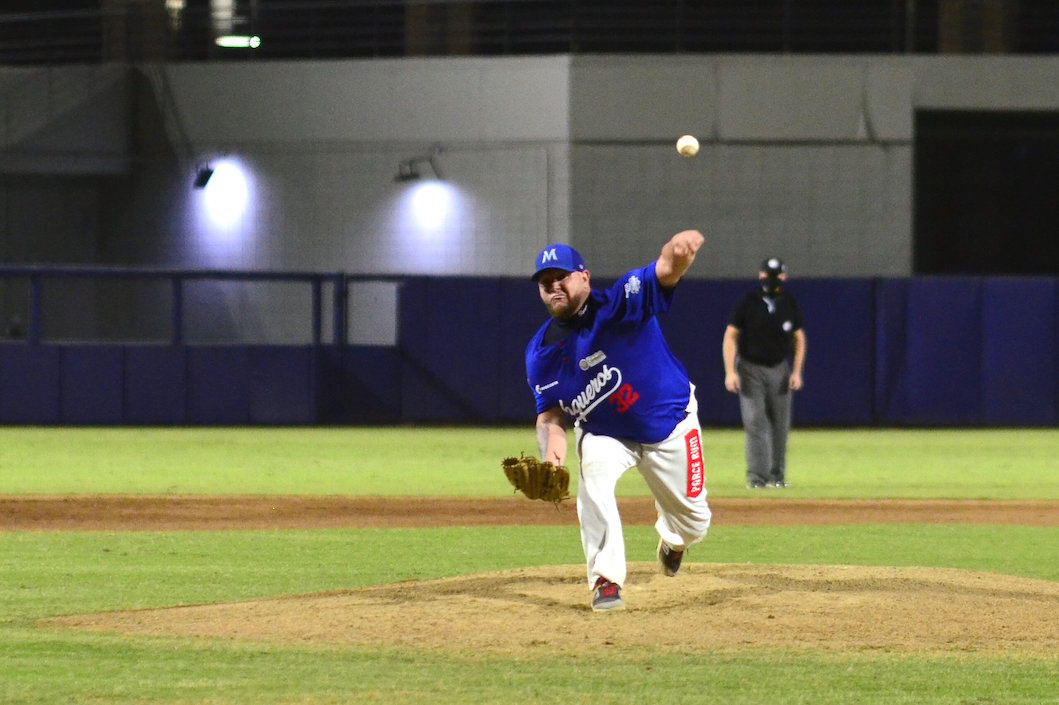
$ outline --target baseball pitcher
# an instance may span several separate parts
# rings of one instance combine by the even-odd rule
[[[608,289],[592,289],[586,264],[576,249],[564,244],[549,245],[538,254],[532,278],[551,317],[530,340],[526,349],[527,380],[537,403],[536,431],[541,459],[562,466],[567,452],[567,424],[573,422],[580,468],[576,503],[594,611],[623,608],[622,588],[627,572],[624,542],[615,493],[616,483],[626,470],[637,467],[655,498],[659,539],[657,556],[662,572],[671,577],[678,572],[685,549],[705,538],[711,519],[705,484],[705,467],[694,388],[681,362],[671,353],[655,315],[669,310],[675,287],[690,266],[705,239],[698,230],[684,230],[669,239],[656,261],[626,273]]]

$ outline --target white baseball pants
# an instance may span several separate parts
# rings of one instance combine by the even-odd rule
[[[683,550],[705,538],[711,519],[705,484],[705,466],[695,398],[693,390],[687,416],[667,438],[656,444],[642,444],[576,430],[576,437],[581,469],[577,494],[577,507],[583,547],[587,562],[587,576],[590,589],[600,577],[621,585],[626,581],[627,569],[623,533],[615,493],[617,481],[631,467],[637,467],[654,496],[658,517],[655,527],[660,537],[674,549]]]

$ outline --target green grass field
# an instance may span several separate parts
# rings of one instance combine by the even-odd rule
[[[511,490],[499,468],[499,459],[507,455],[536,452],[533,428],[381,428],[238,429],[0,428],[0,494],[260,494],[422,496],[426,495],[488,497],[509,494]],[[789,476],[792,486],[785,496],[811,498],[1059,499],[1059,431],[1050,429],[950,431],[920,430],[796,431],[789,446]],[[719,496],[751,496],[745,488],[742,432],[730,429],[704,429],[709,492]],[[629,473],[620,485],[621,494],[647,494],[636,473]]]
[[[916,704],[1059,703],[1059,655],[996,657],[964,653],[924,656],[866,651],[844,654],[755,649],[718,655],[690,647],[684,655],[609,651],[603,645],[572,658],[509,658],[465,652],[251,644],[163,637],[145,638],[63,631],[37,626],[40,619],[67,614],[197,604],[301,594],[525,567],[582,562],[578,533],[569,527],[434,528],[208,532],[0,532],[0,702],[4,705],[77,703],[164,704],[501,703],[801,703]],[[533,451],[533,429],[68,429],[0,428],[0,495],[108,494],[255,494],[511,496],[497,460],[507,454]],[[790,489],[759,497],[851,498],[1059,499],[1059,432],[1052,430],[926,431],[899,430],[795,431],[790,442]],[[706,543],[689,560],[716,562],[939,566],[1000,573],[1059,582],[1059,528],[1017,526],[871,525],[864,526],[714,527]],[[741,432],[707,429],[705,436],[711,496],[751,496],[743,485]],[[630,555],[651,555],[655,539],[650,526],[628,526],[625,534]],[[620,485],[623,495],[644,494],[643,483],[633,472]]]

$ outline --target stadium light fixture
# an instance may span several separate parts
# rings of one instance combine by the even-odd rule
[[[208,165],[200,167],[197,169],[193,183],[193,187],[196,189],[203,189],[207,184],[214,173],[214,169]]]
[[[421,178],[421,172],[418,165],[426,164],[434,174],[434,179],[439,181],[444,180],[438,162],[437,158],[441,151],[440,145],[434,145],[429,154],[418,156],[399,162],[398,171],[394,178],[394,182],[405,182],[417,180]]]

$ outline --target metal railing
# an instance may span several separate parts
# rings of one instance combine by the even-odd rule
[[[314,273],[263,271],[207,270],[100,266],[50,265],[0,265],[0,283],[25,282],[26,316],[23,329],[7,333],[6,338],[20,339],[34,346],[44,341],[45,303],[48,288],[64,281],[78,280],[96,286],[105,281],[131,282],[154,282],[166,286],[169,312],[168,343],[174,345],[185,344],[185,301],[187,284],[195,282],[225,282],[295,284],[307,287],[310,303],[310,343],[317,346],[324,344],[343,345],[347,343],[347,299],[349,282],[362,280],[381,281],[387,277],[363,277],[340,273]],[[330,294],[331,340],[324,340],[325,290]],[[119,316],[134,313],[138,307],[133,304],[111,313]],[[126,300],[137,295],[131,287],[121,296]],[[63,311],[62,316],[70,316],[70,311]]]
[[[997,0],[987,3],[964,0],[811,0],[482,0],[235,0],[233,13],[218,18],[206,2],[188,2],[183,9],[167,11],[161,0],[141,3],[111,4],[94,11],[0,13],[0,64],[20,65],[165,60],[169,61],[309,59],[421,56],[490,56],[601,53],[936,53],[949,51],[1035,54],[1059,52],[1059,4],[1053,0]],[[221,48],[214,41],[221,31],[261,38],[256,49]],[[1000,8],[1000,15],[987,13],[985,7]]]

